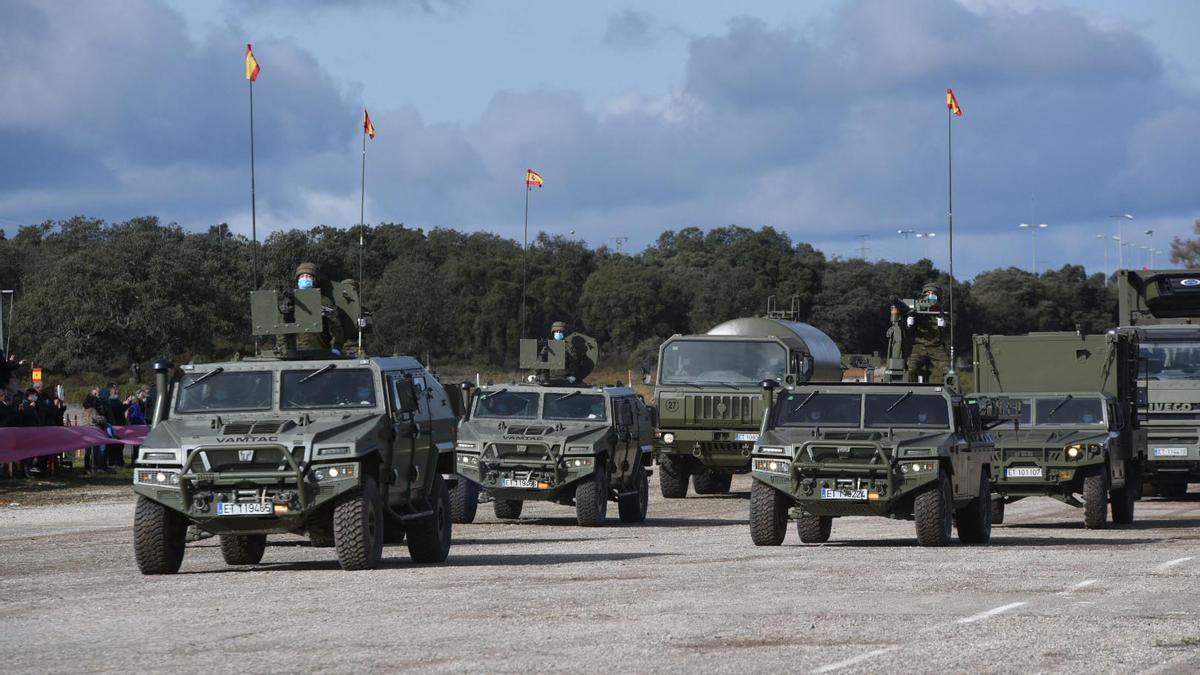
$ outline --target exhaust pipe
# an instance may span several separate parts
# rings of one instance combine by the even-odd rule
[[[160,422],[167,419],[171,397],[171,386],[170,375],[175,366],[169,360],[162,360],[154,363],[155,379],[157,393],[152,418],[152,427],[157,427]]]

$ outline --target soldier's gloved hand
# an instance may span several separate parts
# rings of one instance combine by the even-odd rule
[[[328,306],[322,305],[322,315],[326,317],[333,317],[336,313],[336,309],[332,306]]]
[[[913,316],[909,316],[908,318],[907,316],[906,323],[907,327],[912,328],[915,324],[915,319]]]
[[[940,316],[936,318],[936,324],[938,328],[946,328],[946,319]]]

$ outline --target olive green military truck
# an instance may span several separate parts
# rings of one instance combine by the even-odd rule
[[[599,526],[606,522],[609,502],[616,502],[621,522],[642,523],[647,514],[653,427],[652,410],[627,386],[593,386],[584,381],[596,362],[595,340],[574,332],[562,340],[521,340],[521,367],[536,371],[527,381],[468,389],[466,415],[459,425],[456,456],[459,479],[451,498],[455,523],[473,522],[481,496],[491,501],[497,519],[518,519],[525,501],[545,501],[574,507],[579,526]]]
[[[1110,503],[1113,523],[1132,523],[1145,453],[1144,434],[1139,428],[1135,413],[1138,349],[1136,335],[1115,331],[1101,335],[1084,335],[1067,332],[1006,336],[976,335],[974,341],[976,388],[980,395],[1001,395],[1023,400],[1021,419],[997,427],[992,433],[995,446],[993,461],[993,523],[1004,522],[1004,505],[1031,496],[1048,496],[1083,509],[1085,527],[1094,529],[1106,526]]]
[[[918,542],[925,547],[949,544],[955,523],[961,543],[987,544],[991,531],[991,426],[1017,414],[1015,401],[968,398],[945,386],[909,383],[813,383],[775,388],[775,383],[765,383],[763,398],[767,410],[752,457],[752,484],[749,521],[752,540],[757,545],[779,545],[784,541],[789,520],[795,520],[802,543],[820,543],[830,539],[833,519],[844,516],[878,516],[915,521]]]
[[[263,558],[268,534],[306,534],[316,547],[333,547],[343,570],[373,569],[381,560],[384,541],[406,538],[409,555],[415,562],[443,562],[451,544],[449,488],[442,474],[453,475],[457,389],[449,392],[414,358],[332,358],[329,353],[296,355],[293,347],[285,348],[293,358],[259,358],[173,367],[164,361],[156,366],[159,393],[150,430],[134,466],[134,489],[138,496],[134,522],[134,546],[138,568],[145,574],[177,573],[184,556],[185,532],[190,524],[220,537],[221,553],[228,564],[257,564]],[[285,302],[272,291],[254,292],[253,313],[256,335],[297,335],[322,329],[319,289],[298,290]]]
[[[1200,270],[1165,270],[1147,271],[1119,270],[1117,276],[1119,319],[1121,328],[1135,331],[1139,337],[1141,365],[1138,417],[1146,433],[1146,470],[1144,478],[1154,492],[1163,497],[1177,498],[1187,491],[1189,483],[1200,483]]]
[[[698,494],[728,493],[733,474],[747,472],[763,414],[760,383],[770,379],[790,386],[810,381],[840,381],[842,377],[841,352],[830,337],[813,326],[791,320],[795,312],[768,312],[768,316],[736,319],[719,324],[703,335],[675,335],[660,345],[655,392],[658,419],[655,437],[655,452],[662,495],[667,498],[682,498],[687,495],[690,476]]]

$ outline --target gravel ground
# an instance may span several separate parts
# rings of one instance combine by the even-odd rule
[[[214,538],[191,544],[180,575],[143,578],[134,567],[131,544],[132,496],[110,495],[91,503],[0,508],[0,670],[7,673],[172,671],[191,672],[591,671],[740,672],[772,671],[1196,673],[1200,668],[1200,493],[1183,502],[1142,501],[1134,526],[1084,531],[1080,511],[1045,498],[1011,504],[989,547],[919,548],[910,522],[863,518],[837,519],[830,544],[801,546],[793,530],[782,548],[753,547],[746,522],[750,479],[739,476],[732,495],[662,500],[653,481],[650,518],[645,525],[600,528],[578,528],[569,508],[530,503],[521,521],[497,523],[483,504],[477,524],[456,526],[451,558],[443,565],[415,566],[403,545],[387,548],[384,567],[370,572],[341,573],[330,549],[314,549],[296,537],[272,538],[263,565],[226,567]]]

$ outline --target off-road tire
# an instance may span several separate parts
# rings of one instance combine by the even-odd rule
[[[265,534],[250,534],[246,535],[230,534],[220,535],[220,546],[223,559],[228,565],[252,565],[260,563],[265,553],[267,538]]]
[[[306,529],[311,546],[319,548],[329,548],[335,545],[332,510],[331,508],[322,508],[311,514],[306,521]]]
[[[456,524],[468,524],[473,522],[478,511],[480,489],[479,485],[459,475],[454,488],[450,492],[450,505],[452,522]]]
[[[1141,473],[1139,467],[1127,463],[1124,487],[1110,490],[1109,497],[1111,505],[1111,513],[1112,521],[1117,524],[1130,524],[1134,522],[1135,508],[1141,481]]]
[[[791,499],[779,491],[755,479],[752,483],[749,513],[749,522],[752,541],[756,546],[778,546],[784,541],[787,532],[788,510],[791,505]]]
[[[493,504],[494,514],[496,518],[507,520],[514,520],[519,518],[522,512],[523,500],[510,500],[494,499]]]
[[[802,543],[825,543],[830,539],[833,518],[829,516],[818,516],[805,513],[796,521],[796,529]]]
[[[991,482],[987,471],[981,472],[979,494],[966,506],[956,511],[955,516],[959,541],[964,544],[980,545],[989,543],[992,527],[992,513]]]
[[[1082,492],[1084,504],[1084,524],[1086,529],[1103,529],[1107,526],[1108,504],[1105,472],[1097,471],[1085,476],[1083,481]]]
[[[953,526],[953,505],[950,482],[948,477],[944,472],[939,474],[938,482],[916,496],[914,500],[914,517],[918,542],[922,547],[939,547],[948,545],[951,539]]]
[[[648,482],[648,477],[644,466],[639,461],[634,467],[631,481],[636,493],[618,497],[618,509],[620,521],[626,523],[640,523],[645,521],[648,508],[649,489]]]
[[[433,514],[406,522],[408,551],[412,560],[417,563],[438,563],[446,561],[451,545],[452,533],[451,497],[448,487],[440,474],[435,474],[430,499]]]
[[[382,556],[385,532],[381,500],[373,477],[366,476],[359,490],[340,495],[335,504],[333,518],[333,528],[338,561],[342,569],[346,571],[372,569],[378,565]]]
[[[991,503],[991,519],[992,525],[996,525],[1003,524],[1006,504],[1002,499],[993,499]]]
[[[710,470],[708,470],[692,475],[692,481],[696,494],[705,495],[727,493],[732,479],[732,475],[715,472]]]
[[[594,527],[603,525],[607,517],[609,475],[601,465],[593,475],[592,480],[584,481],[577,486],[575,496],[575,504],[577,521],[578,525],[585,527]]]
[[[187,529],[187,519],[179,513],[143,496],[139,496],[136,505],[133,531],[136,563],[142,574],[147,575],[173,574],[179,571],[185,552],[185,540]]]
[[[668,499],[685,498],[688,492],[689,482],[689,477],[685,464],[678,459],[670,455],[659,455],[658,462],[660,469],[659,474],[660,490],[663,497]]]

